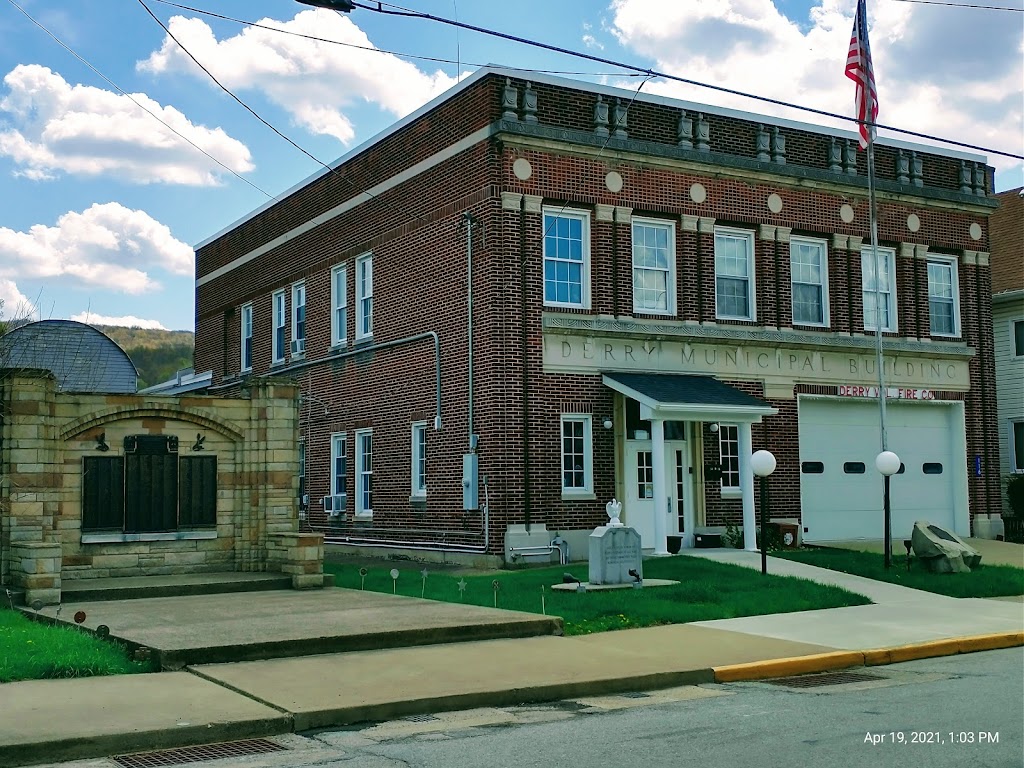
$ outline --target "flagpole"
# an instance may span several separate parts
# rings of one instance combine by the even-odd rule
[[[880,267],[878,248],[877,215],[874,179],[874,123],[869,123],[867,158],[869,197],[870,234],[874,265],[875,287],[876,364],[878,377],[878,389],[881,441],[881,450],[885,452],[888,448],[886,420],[886,394],[882,337],[882,313]],[[868,118],[871,114],[869,101]],[[889,276],[894,279],[894,275]]]

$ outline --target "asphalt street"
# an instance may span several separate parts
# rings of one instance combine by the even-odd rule
[[[731,768],[790,766],[834,768],[923,765],[940,768],[968,765],[984,768],[1020,768],[1024,760],[1024,649],[1016,648],[854,670],[877,678],[810,688],[791,688],[767,682],[718,684],[528,706],[446,713],[274,738],[285,750],[267,754],[192,763],[203,768],[304,768],[474,768],[492,766],[618,768],[622,766],[727,766]],[[113,760],[93,760],[59,764],[65,768],[115,768]]]

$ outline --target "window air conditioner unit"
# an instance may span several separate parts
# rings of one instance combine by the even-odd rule
[[[291,354],[301,354],[305,352],[305,339],[297,339],[291,341]]]
[[[323,508],[324,512],[331,513],[333,512],[333,504],[334,496],[326,496],[322,498]]]
[[[345,513],[347,504],[347,494],[333,495],[332,510],[330,513],[332,517],[336,517],[341,516]]]

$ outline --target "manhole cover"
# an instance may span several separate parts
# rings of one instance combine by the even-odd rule
[[[416,714],[418,715],[413,715],[402,718],[404,720],[402,721],[420,723],[437,721],[440,719],[431,714]]]
[[[620,697],[634,699],[649,698],[650,694],[643,692],[628,692],[620,694],[619,693]]]
[[[836,685],[882,680],[888,679],[886,677],[866,672],[832,672],[834,673],[812,674],[765,680],[768,684],[797,688],[805,688]]]
[[[281,751],[285,751],[285,747],[265,739],[253,739],[188,747],[118,756],[111,758],[115,763],[124,768],[154,768],[200,762],[233,757],[240,757]]]

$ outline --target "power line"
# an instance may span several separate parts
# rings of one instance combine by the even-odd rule
[[[361,193],[374,200],[382,200],[380,198],[355,183],[346,175],[319,159],[282,132],[260,115],[245,102],[217,79],[215,75],[196,58],[188,49],[151,10],[144,0],[137,0],[150,16],[191,60],[222,90],[264,125],[303,154],[320,165],[330,173],[337,176],[351,187]],[[385,203],[401,212],[404,217],[406,213],[393,204]],[[412,214],[417,218],[426,223],[426,219],[418,214]]]
[[[1003,11],[1016,12],[1020,13],[1024,12],[1024,8],[1012,8],[1001,6],[996,6],[978,5],[961,3],[945,2],[941,0],[894,0],[892,1],[943,6],[960,8],[979,9]]]
[[[180,138],[185,141],[215,163],[249,186],[271,199],[281,201],[277,197],[266,191],[219,160],[169,124],[158,115],[137,100],[133,95],[128,93],[79,54],[33,17],[13,0],[7,1],[58,44],[122,95],[128,98],[138,107],[155,119]]]
[[[381,2],[374,6],[353,2],[356,7],[382,14],[423,19],[466,29],[487,35],[562,54],[634,71],[653,77],[658,77],[695,86],[848,122],[857,122],[855,118],[810,107],[685,78],[646,68],[497,31]],[[1024,155],[1015,154],[888,125],[874,123],[875,128],[881,128],[897,133],[1016,159],[1024,160]],[[386,5],[397,10],[385,10]]]

